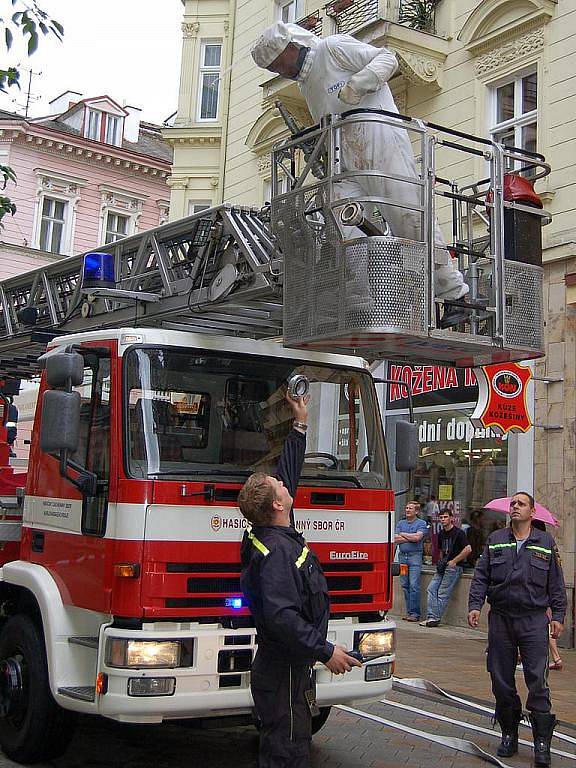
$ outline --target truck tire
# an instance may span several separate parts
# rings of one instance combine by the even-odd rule
[[[0,631],[0,746],[7,757],[19,763],[33,763],[58,757],[64,753],[73,734],[77,714],[67,711],[58,706],[51,695],[43,636],[36,624],[27,615],[18,615],[8,619]]]
[[[321,707],[318,715],[312,717],[312,734],[317,734],[325,724],[330,714],[331,707]]]

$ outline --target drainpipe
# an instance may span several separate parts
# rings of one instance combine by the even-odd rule
[[[225,119],[222,124],[221,148],[220,155],[219,182],[219,198],[218,203],[224,202],[227,150],[227,139],[230,116],[230,102],[232,67],[232,63],[234,55],[235,35],[235,20],[236,16],[237,0],[229,0],[228,39],[227,52],[225,66],[224,94],[226,106],[226,110]]]

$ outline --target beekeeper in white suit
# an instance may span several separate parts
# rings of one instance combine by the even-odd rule
[[[295,24],[277,22],[265,30],[252,48],[251,55],[258,66],[297,81],[313,118],[317,122],[326,114],[339,114],[354,108],[378,109],[399,113],[387,82],[397,69],[397,59],[390,50],[365,44],[348,35],[338,34],[322,39]],[[408,133],[405,129],[380,123],[366,122],[348,127],[342,138],[341,160],[343,171],[381,169],[385,173],[414,178],[419,178]],[[437,222],[435,222],[435,295],[445,301],[441,327],[452,327],[469,317],[470,309],[450,304],[450,300],[460,300],[470,291],[455,263],[446,249],[445,242]],[[392,179],[360,177],[354,180],[343,180],[339,186],[339,198],[386,197],[411,206],[420,205],[420,189],[417,185]],[[394,237],[421,240],[421,218],[418,211],[391,205],[379,205]]]

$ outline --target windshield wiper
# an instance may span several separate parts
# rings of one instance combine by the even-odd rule
[[[172,476],[195,476],[204,475],[208,476],[212,475],[223,476],[236,476],[247,477],[253,473],[253,470],[248,469],[244,470],[240,469],[234,469],[226,470],[219,468],[207,468],[203,469],[178,470],[170,471],[151,472],[146,477],[150,478]]]
[[[311,474],[305,473],[303,472],[301,476],[301,482],[306,479],[313,480],[336,480],[342,482],[348,482],[359,488],[364,488],[358,477],[354,475],[339,475],[338,473],[322,474],[317,473]]]

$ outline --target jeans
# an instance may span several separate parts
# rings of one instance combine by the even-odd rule
[[[446,609],[453,590],[462,575],[462,568],[458,566],[453,567],[447,567],[444,574],[436,574],[433,578],[428,587],[427,592],[428,601],[427,608],[427,618],[440,621]]]
[[[406,553],[399,552],[399,562],[408,566],[408,575],[402,575],[400,580],[404,593],[407,615],[419,618],[420,614],[420,590],[422,563],[422,551],[415,551]]]

